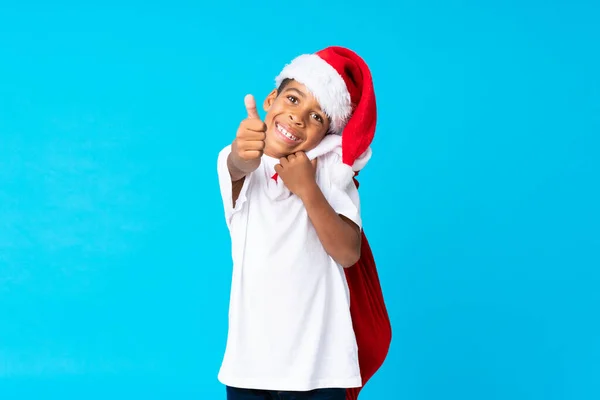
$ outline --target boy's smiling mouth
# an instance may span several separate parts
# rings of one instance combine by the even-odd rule
[[[276,122],[275,124],[276,130],[280,137],[289,143],[293,143],[295,144],[299,142],[300,142],[300,138],[297,137],[297,136],[290,132],[290,128],[282,125]]]

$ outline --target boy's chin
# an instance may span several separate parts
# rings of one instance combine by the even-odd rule
[[[276,140],[268,140],[265,147],[265,154],[269,155],[275,158],[287,157],[289,155],[302,150],[302,144],[294,144],[296,145],[280,142],[282,141]]]
[[[284,149],[277,147],[272,147],[266,146],[265,149],[264,154],[273,158],[279,159],[280,158],[286,157],[298,151],[299,150]]]

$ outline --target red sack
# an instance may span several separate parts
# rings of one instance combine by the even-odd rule
[[[350,296],[350,308],[353,325],[358,347],[358,355],[363,387],[382,365],[387,355],[391,342],[391,325],[385,304],[381,287],[373,255],[367,239],[363,230],[362,235],[361,256],[359,260],[354,266],[344,269],[349,288]],[[356,400],[362,388],[349,388],[345,399],[350,400]],[[358,188],[358,182],[355,178],[355,183]]]

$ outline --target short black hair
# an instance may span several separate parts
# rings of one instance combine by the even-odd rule
[[[277,89],[277,94],[278,96],[293,79],[289,78],[284,78]]]

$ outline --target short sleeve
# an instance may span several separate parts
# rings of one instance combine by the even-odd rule
[[[242,210],[247,200],[247,192],[252,178],[252,174],[249,174],[245,179],[241,190],[235,205],[233,205],[232,197],[233,193],[231,178],[227,164],[228,157],[231,152],[231,147],[230,145],[226,147],[219,153],[217,163],[217,171],[221,195],[224,207],[225,216],[228,228],[230,226],[233,216],[237,213]]]
[[[362,220],[360,212],[360,199],[358,189],[352,181],[347,187],[343,188],[333,184],[330,175],[332,170],[332,166],[342,161],[337,153],[329,153],[320,157],[318,161],[318,174],[321,188],[330,205],[335,210],[337,214],[342,215],[355,223],[358,227],[362,229]]]

